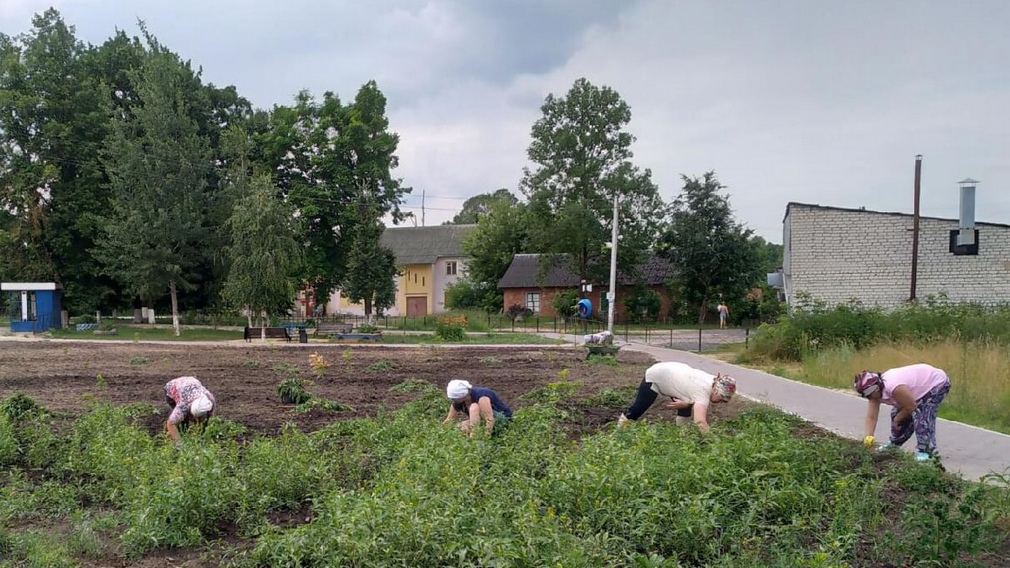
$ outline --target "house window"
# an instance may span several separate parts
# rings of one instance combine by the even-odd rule
[[[453,276],[457,274],[457,261],[448,261],[446,264],[446,275]]]
[[[526,308],[530,310],[535,313],[540,313],[540,292],[526,292]]]

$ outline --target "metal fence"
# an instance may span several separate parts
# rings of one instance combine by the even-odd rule
[[[679,326],[672,324],[638,323],[624,321],[615,323],[614,332],[617,340],[690,351],[712,351],[731,344],[748,344],[751,331],[751,327],[733,327],[722,329],[715,326]],[[579,343],[582,335],[596,333],[607,328],[607,322],[599,319],[555,316],[535,316],[513,319],[503,314],[472,313],[467,315],[467,331],[472,333],[495,332],[507,332],[555,334]],[[416,332],[433,331],[439,319],[451,314],[420,316],[382,316],[373,318],[373,324],[389,332]],[[279,325],[292,324],[311,326],[332,323],[349,323],[356,327],[366,323],[365,316],[349,315],[339,315],[314,318],[283,318],[274,323]]]

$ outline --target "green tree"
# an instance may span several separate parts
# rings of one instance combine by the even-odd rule
[[[395,254],[389,248],[380,245],[380,239],[385,226],[376,218],[376,214],[367,203],[360,205],[362,217],[371,220],[360,223],[355,229],[349,254],[346,276],[340,288],[351,302],[362,303],[368,323],[372,322],[373,309],[377,315],[395,304],[396,296],[396,288],[395,277],[398,273]]]
[[[577,80],[565,97],[549,95],[541,109],[544,115],[533,124],[528,156],[535,168],[526,168],[520,186],[529,203],[531,243],[541,252],[563,254],[573,262],[572,268],[582,279],[605,281],[609,272],[609,251],[604,244],[610,242],[614,196],[619,197],[620,268],[628,269],[640,263],[657,235],[666,208],[648,170],[641,171],[631,163],[633,136],[624,130],[631,118],[630,108],[612,88],[594,86],[584,78]]]
[[[704,322],[709,310],[709,304],[721,298],[731,304],[744,298],[745,294],[763,278],[761,262],[756,248],[750,240],[752,232],[736,221],[727,196],[720,193],[723,189],[714,172],[706,172],[702,178],[682,176],[685,183],[682,193],[674,200],[671,219],[660,241],[659,251],[670,260],[677,269],[676,291],[680,299],[697,310],[699,324]]]
[[[105,177],[97,154],[108,131],[108,105],[98,78],[91,73],[86,58],[90,51],[75,35],[56,10],[51,9],[33,18],[33,30],[16,38],[0,35],[0,116],[0,207],[13,216],[0,229],[11,246],[2,247],[7,278],[59,281],[64,287],[64,306],[73,311],[89,311],[107,305],[117,283],[106,275],[89,251],[100,232],[96,217],[109,202],[101,187]]]
[[[514,255],[529,252],[529,241],[528,210],[525,204],[511,202],[508,198],[491,201],[488,213],[479,219],[476,228],[463,240],[462,247],[470,257],[466,266],[466,272],[460,282],[467,282],[476,297],[481,298],[476,306],[457,306],[460,307],[478,307],[487,311],[497,311],[503,309],[503,293],[496,287],[510,265]]]
[[[303,220],[306,259],[303,278],[320,296],[327,296],[346,278],[355,229],[359,223],[371,223],[388,215],[395,223],[405,219],[400,207],[404,195],[410,191],[391,175],[399,162],[395,154],[400,137],[391,131],[385,114],[386,100],[374,81],[362,85],[351,105],[343,105],[337,96],[327,91],[319,102],[307,92],[299,93],[294,106],[277,106],[271,113],[268,129],[258,135],[257,153],[275,177],[275,182]],[[362,218],[359,211],[360,187],[368,187],[371,218]]]
[[[751,241],[752,245],[755,247],[760,260],[760,264],[764,273],[771,273],[782,267],[784,251],[783,245],[768,242],[763,238],[759,236],[752,236]]]
[[[463,204],[460,212],[455,215],[452,220],[444,222],[445,225],[472,224],[476,224],[480,218],[489,214],[493,204],[502,200],[510,206],[516,206],[518,203],[518,198],[507,189],[503,188],[489,193],[484,193],[473,196],[467,199]]]
[[[170,296],[175,334],[180,335],[178,293],[195,288],[200,276],[197,270],[208,262],[206,245],[210,229],[207,224],[208,197],[206,190],[211,161],[209,143],[199,133],[198,125],[189,115],[190,100],[184,95],[195,74],[189,65],[160,45],[154,37],[145,33],[151,54],[141,69],[134,72],[133,81],[137,88],[142,105],[134,109],[133,115],[117,118],[106,144],[106,162],[112,195],[112,208],[104,224],[105,233],[98,241],[97,253],[112,272],[121,276],[135,294],[147,299],[163,298],[166,288]]]
[[[248,192],[236,202],[233,212],[227,223],[231,243],[226,249],[229,267],[223,289],[224,296],[232,305],[245,307],[249,313],[249,326],[253,325],[253,315],[263,315],[260,322],[261,328],[265,328],[270,314],[289,307],[296,293],[295,276],[301,257],[300,248],[295,238],[294,218],[288,206],[280,199],[268,175],[259,175],[250,182]],[[265,329],[261,329],[261,334],[265,340]]]

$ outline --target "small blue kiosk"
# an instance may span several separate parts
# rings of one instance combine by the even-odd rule
[[[0,284],[0,290],[7,295],[8,312],[11,320],[10,327],[12,332],[19,333],[31,332],[36,333],[44,332],[51,328],[60,328],[62,323],[61,314],[62,307],[61,300],[61,287],[58,283],[46,282],[6,282]]]

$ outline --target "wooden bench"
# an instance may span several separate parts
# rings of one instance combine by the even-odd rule
[[[317,325],[315,331],[315,335],[335,335],[351,333],[353,325],[346,323],[322,323]]]
[[[247,341],[251,341],[251,339],[257,339],[262,337],[261,330],[265,329],[265,337],[268,339],[284,339],[289,342],[292,340],[292,336],[288,328],[284,327],[268,327],[264,328],[254,327],[244,327],[244,339]]]

